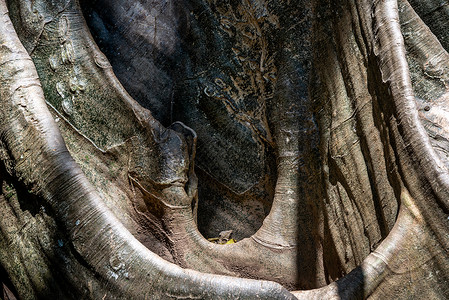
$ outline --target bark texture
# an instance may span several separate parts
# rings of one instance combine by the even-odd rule
[[[364,0],[218,1],[211,0],[153,1],[54,1],[0,0],[0,212],[0,260],[3,285],[21,299],[73,298],[100,299],[372,299],[448,298],[449,268],[449,127],[447,1]],[[237,243],[221,245],[206,240],[224,230],[233,230]]]

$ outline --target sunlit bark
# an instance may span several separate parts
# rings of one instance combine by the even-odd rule
[[[0,145],[2,191],[0,195],[0,263],[5,274],[3,281],[19,298],[196,299],[305,299],[420,298],[445,299],[449,294],[448,280],[449,118],[447,83],[449,70],[444,17],[448,3],[439,1],[309,1],[156,1],[143,3],[127,0],[82,2],[85,18],[78,1],[35,1],[15,0],[0,2]],[[206,239],[212,231],[203,224],[237,230],[239,242],[227,245],[213,244]],[[206,211],[219,215],[208,222]],[[105,54],[99,50],[87,24]],[[221,208],[232,217],[219,216]],[[439,21],[428,18],[434,13]]]

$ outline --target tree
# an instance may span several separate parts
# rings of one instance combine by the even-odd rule
[[[54,1],[0,0],[0,147],[2,191],[0,195],[0,261],[4,288],[21,298],[162,299],[273,299],[444,298],[448,296],[449,245],[448,70],[447,2],[391,0],[291,1],[131,1]],[[225,245],[213,244],[203,237],[223,229],[233,229],[239,242]]]

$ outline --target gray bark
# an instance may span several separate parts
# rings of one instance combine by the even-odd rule
[[[448,297],[449,244],[448,99],[446,1],[301,1],[161,1],[139,2],[128,0],[83,2],[10,0],[0,2],[0,177],[2,188],[0,195],[0,261],[4,285],[21,299],[71,298],[104,299],[365,299],[422,298],[443,299]],[[214,244],[206,239],[231,228],[238,243],[224,245]]]

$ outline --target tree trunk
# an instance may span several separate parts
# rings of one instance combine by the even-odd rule
[[[221,1],[208,0],[152,1],[0,0],[0,213],[0,261],[4,295],[26,299],[330,299],[401,299],[420,298],[445,299],[449,296],[449,92],[449,63],[447,27],[448,1],[363,0]],[[225,245],[208,241],[230,229],[236,244],[229,236],[218,239]]]

